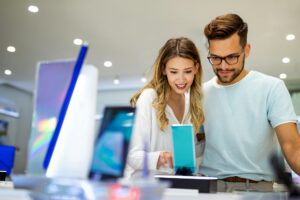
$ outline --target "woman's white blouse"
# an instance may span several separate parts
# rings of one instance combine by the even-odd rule
[[[155,172],[160,152],[164,151],[168,151],[172,152],[172,148],[171,127],[170,125],[175,124],[191,124],[190,119],[189,111],[190,97],[189,92],[185,92],[185,107],[184,116],[182,122],[179,122],[175,116],[172,109],[167,104],[166,111],[166,115],[169,120],[169,127],[168,125],[164,132],[160,130],[158,121],[156,111],[152,105],[154,100],[157,95],[155,89],[148,88],[143,91],[138,99],[136,106],[136,110],[135,123],[133,130],[129,152],[128,154],[124,177],[129,177],[141,171],[143,167],[144,154],[147,153],[148,159],[148,167],[151,172]],[[148,149],[145,153],[144,146],[145,141]]]

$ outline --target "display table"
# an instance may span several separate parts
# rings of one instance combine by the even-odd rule
[[[210,200],[257,200],[255,199],[264,200],[288,200],[288,194],[285,192],[272,192],[274,193],[268,192],[270,193],[264,192],[243,192],[221,193],[200,193],[199,194],[197,190],[177,189],[166,189],[164,193],[162,200],[182,200],[180,199],[197,200],[201,199]]]
[[[288,194],[285,192],[263,192],[265,193],[246,191],[237,191],[230,193],[199,193],[199,188],[195,189],[187,189],[169,188],[173,186],[164,182],[159,182],[155,179],[145,180],[144,179],[134,182],[130,185],[115,183],[93,181],[78,179],[64,179],[58,178],[52,179],[44,177],[24,176],[13,176],[14,184],[15,188],[11,187],[11,188],[0,187],[0,200],[29,200],[34,198],[37,199],[45,199],[61,197],[67,199],[71,197],[74,199],[89,199],[93,200],[104,199],[126,200],[151,199],[174,200],[182,200],[180,199],[189,200],[199,199],[212,200],[239,200],[237,199],[248,200],[262,199],[271,200],[284,200],[288,199]]]
[[[179,189],[166,189],[162,198],[162,200],[180,200],[184,199],[189,200],[197,200],[201,199],[210,200],[252,200],[259,199],[274,200],[278,199],[279,200],[287,200],[287,194],[285,193],[253,193],[249,192],[239,193],[198,193],[198,190]],[[29,191],[25,190],[17,189],[0,189],[0,194],[1,200],[31,200],[30,196],[29,195]]]

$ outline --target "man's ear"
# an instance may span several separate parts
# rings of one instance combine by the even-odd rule
[[[247,43],[244,49],[245,49],[245,54],[246,58],[250,55],[251,47],[252,46],[248,43]]]

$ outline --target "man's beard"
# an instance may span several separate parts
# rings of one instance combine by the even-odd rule
[[[224,70],[218,69],[214,70],[214,72],[218,78],[219,82],[226,84],[233,82],[241,73],[243,71],[245,62],[245,57],[243,57],[243,61],[242,66],[240,69]],[[220,71],[224,71],[233,72],[233,74],[230,78],[229,76],[229,80],[226,76],[226,78],[221,77],[218,73]]]

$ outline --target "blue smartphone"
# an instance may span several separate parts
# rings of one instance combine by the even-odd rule
[[[190,171],[191,173],[195,173],[196,168],[195,145],[195,139],[194,135],[193,126],[188,124],[184,125],[180,124],[175,124],[171,126],[172,131],[173,153],[173,163],[175,172],[177,172],[180,170],[184,169]]]

